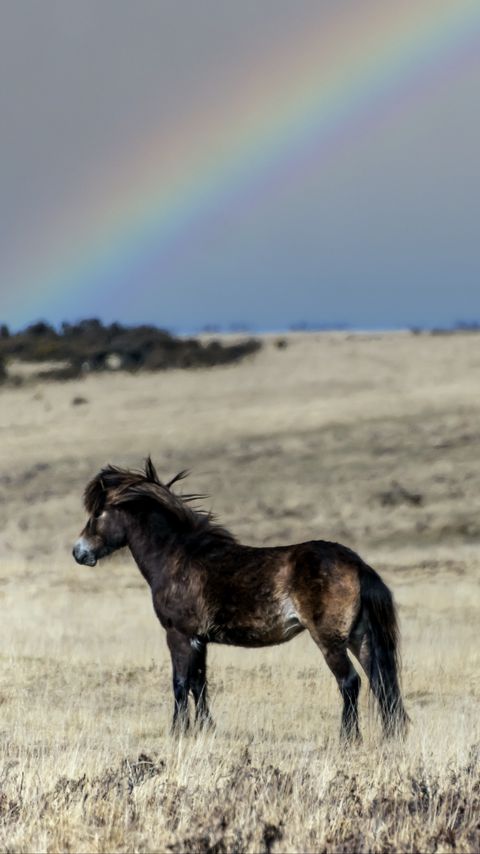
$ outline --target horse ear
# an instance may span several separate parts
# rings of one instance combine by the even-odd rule
[[[159,478],[157,472],[153,463],[151,459],[150,454],[145,461],[145,475],[148,480],[155,483],[160,483]]]

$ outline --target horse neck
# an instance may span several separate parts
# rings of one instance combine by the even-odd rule
[[[155,512],[138,516],[130,515],[127,524],[127,542],[133,557],[142,574],[150,586],[161,581],[162,576],[168,574],[169,566],[173,553],[177,554],[181,548],[180,538],[176,536],[173,528],[162,513]]]

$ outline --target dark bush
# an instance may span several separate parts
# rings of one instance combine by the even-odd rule
[[[29,337],[57,338],[58,336],[54,328],[45,322],[41,321],[36,323],[35,323],[26,328],[25,333]]]
[[[41,377],[52,379],[70,379],[89,371],[117,370],[121,369],[133,371],[142,369],[157,370],[176,368],[206,367],[234,362],[258,350],[261,345],[257,340],[251,339],[227,346],[218,341],[202,342],[194,338],[184,339],[176,337],[164,330],[148,325],[126,327],[116,323],[105,325],[98,319],[90,318],[76,324],[62,323],[59,333],[45,322],[38,322],[15,334],[0,336],[0,358],[14,358],[26,361],[45,362],[64,362],[64,366],[42,372]]]

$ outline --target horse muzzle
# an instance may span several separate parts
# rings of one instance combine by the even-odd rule
[[[72,551],[73,556],[77,563],[83,565],[91,566],[92,567],[96,565],[97,559],[93,551],[85,546],[80,539],[75,545]]]

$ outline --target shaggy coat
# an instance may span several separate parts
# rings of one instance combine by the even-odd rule
[[[93,566],[101,557],[127,545],[151,590],[154,610],[165,631],[172,659],[175,729],[188,727],[188,696],[191,691],[196,704],[196,719],[200,724],[211,723],[207,699],[206,654],[208,642],[258,648],[283,643],[307,629],[322,653],[338,684],[343,700],[341,734],[347,738],[359,738],[357,703],[361,680],[347,652],[351,651],[364,668],[380,707],[384,729],[388,735],[406,728],[407,719],[400,694],[397,663],[398,633],[396,614],[391,593],[378,574],[351,550],[340,544],[318,540],[295,545],[259,548],[241,544],[207,512],[193,508],[191,503],[202,496],[176,494],[171,487],[186,476],[183,471],[168,483],[162,483],[149,457],[143,471],[128,471],[110,465],[100,471],[85,488],[85,507],[90,517],[72,552],[77,562]]]

